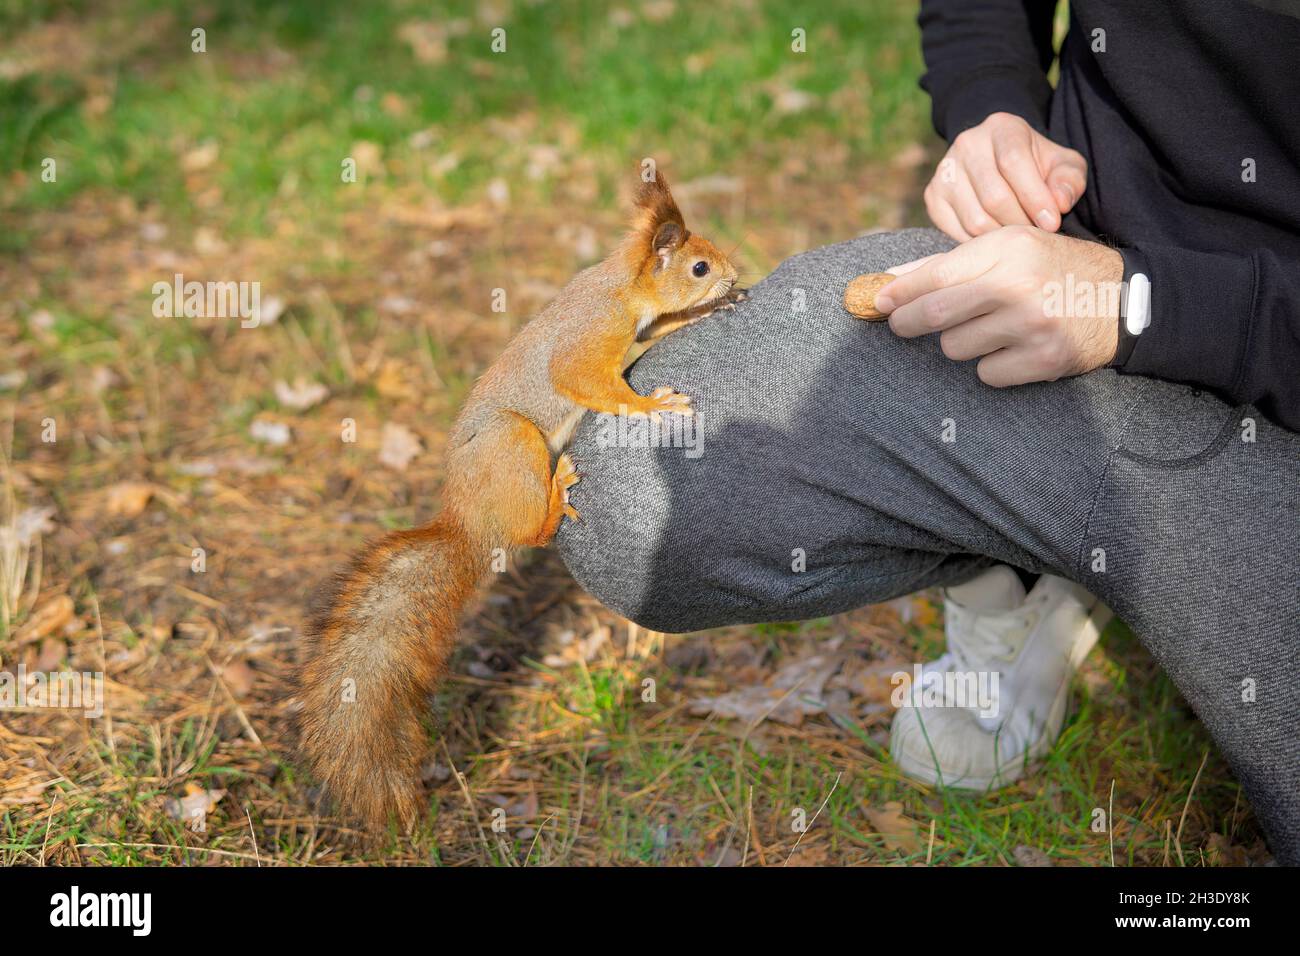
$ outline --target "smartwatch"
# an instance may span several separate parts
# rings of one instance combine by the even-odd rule
[[[1120,248],[1124,269],[1118,324],[1118,337],[1116,354],[1109,367],[1121,367],[1125,365],[1132,353],[1140,336],[1150,323],[1152,314],[1150,272],[1145,256],[1133,248]]]

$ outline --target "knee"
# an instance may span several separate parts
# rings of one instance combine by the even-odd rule
[[[569,452],[581,479],[570,491],[570,501],[580,515],[579,521],[564,519],[554,541],[564,561],[578,583],[609,608],[646,628],[673,633],[699,629],[708,625],[689,614],[662,588],[664,540],[669,531],[669,494],[663,473],[649,450],[604,446],[594,436],[596,417],[588,415],[576,434]]]
[[[736,552],[752,545],[752,529],[747,533],[744,494],[730,465],[734,458],[716,447],[722,440],[714,433],[707,453],[694,457],[685,448],[662,442],[646,447],[636,440],[612,441],[605,431],[613,419],[589,414],[578,428],[569,451],[581,479],[570,491],[570,499],[581,520],[564,520],[555,539],[559,552],[576,580],[607,607],[649,629],[672,633],[694,631],[752,617],[752,606],[762,596],[739,580],[746,560]],[[706,386],[689,374],[673,380],[675,384]]]

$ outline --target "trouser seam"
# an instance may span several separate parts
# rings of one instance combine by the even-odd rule
[[[1102,496],[1102,492],[1116,458],[1120,456],[1120,451],[1133,415],[1143,398],[1149,386],[1147,382],[1142,382],[1137,394],[1122,419],[1114,446],[1110,451],[1103,466],[1095,488],[1092,494],[1087,516],[1076,557],[1075,571],[1080,580],[1085,580],[1085,570],[1088,566],[1085,557],[1094,518]]]

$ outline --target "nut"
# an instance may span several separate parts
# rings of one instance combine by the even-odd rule
[[[897,277],[889,273],[872,273],[858,276],[849,282],[845,292],[844,303],[846,310],[856,317],[877,321],[886,318],[886,314],[878,310],[875,305],[875,297],[878,291]]]

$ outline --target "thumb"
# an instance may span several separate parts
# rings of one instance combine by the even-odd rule
[[[904,275],[915,270],[943,253],[937,253],[888,268],[886,272],[898,276]]]
[[[1067,213],[1077,202],[1086,188],[1086,176],[1087,164],[1081,155],[1072,150],[1062,150],[1053,160],[1047,172],[1046,183],[1057,201],[1059,211],[1063,214]]]

